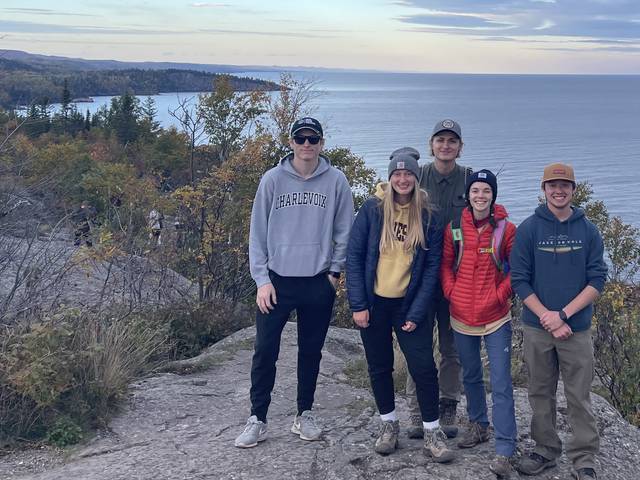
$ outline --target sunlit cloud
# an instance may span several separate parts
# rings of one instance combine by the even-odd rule
[[[310,38],[329,38],[329,35],[317,35],[306,32],[302,32],[298,33],[294,32],[285,32],[263,31],[239,30],[215,29],[199,29],[197,32],[218,34],[247,35],[252,35],[274,37]]]
[[[191,7],[198,8],[221,8],[230,7],[233,5],[229,4],[217,3],[199,2],[194,3],[190,4]]]
[[[13,8],[2,8],[1,10],[5,12],[17,14],[39,15],[46,16],[61,16],[84,17],[95,17],[95,15],[81,13],[69,12],[65,12],[57,11],[49,9],[33,8],[20,8],[17,7]]]
[[[534,30],[545,30],[555,26],[556,25],[555,22],[554,22],[550,20],[544,20],[542,24],[537,27],[534,27]]]
[[[26,33],[49,34],[91,34],[114,35],[156,35],[179,34],[192,34],[194,30],[167,30],[139,29],[110,27],[94,26],[80,26],[53,24],[48,24],[33,22],[27,22],[0,20],[0,32],[9,33]]]

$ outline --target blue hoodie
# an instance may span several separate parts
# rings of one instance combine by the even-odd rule
[[[523,301],[534,292],[548,310],[558,311],[566,306],[588,285],[602,293],[608,270],[603,258],[604,248],[601,236],[595,225],[586,218],[583,209],[574,208],[570,219],[560,222],[545,204],[536,209],[535,214],[528,218],[518,227],[510,258],[512,288]],[[590,329],[593,310],[593,306],[589,305],[568,319],[568,324],[574,332]],[[523,304],[522,320],[527,325],[542,329],[539,318]]]

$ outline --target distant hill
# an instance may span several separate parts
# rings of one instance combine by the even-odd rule
[[[170,68],[173,64],[131,63],[106,60],[89,60],[31,54],[24,52],[8,50],[0,50],[0,106],[8,108],[46,101],[53,103],[59,102],[64,84],[66,79],[72,98],[105,95],[120,95],[129,90],[137,95],[150,95],[165,92],[181,92],[210,91],[217,75],[231,73],[222,69],[215,71],[213,64],[208,71],[202,69]],[[280,87],[275,83],[256,79],[233,76],[232,81],[235,90],[242,91],[257,89],[268,90],[276,90]]]
[[[167,69],[188,70],[193,70],[212,73],[220,73],[235,74],[247,72],[272,72],[291,71],[326,72],[355,71],[350,69],[344,69],[298,66],[270,66],[248,65],[207,64],[172,62],[127,62],[112,60],[94,60],[35,54],[16,50],[6,50],[0,49],[0,58],[24,62],[33,65],[44,65],[51,68],[56,67],[66,70],[117,70],[136,69],[159,70]],[[376,70],[357,70],[372,72]]]

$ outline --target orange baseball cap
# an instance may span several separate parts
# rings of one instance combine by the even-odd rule
[[[572,182],[575,187],[576,183],[575,176],[573,168],[571,165],[560,163],[553,163],[545,167],[541,184],[541,187],[544,188],[544,183],[548,181],[555,180],[564,180]]]

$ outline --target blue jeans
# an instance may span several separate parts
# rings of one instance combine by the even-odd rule
[[[480,354],[481,340],[484,337],[485,345],[489,358],[492,401],[493,424],[495,433],[495,446],[497,454],[509,457],[515,453],[517,433],[514,404],[511,371],[511,345],[512,331],[510,322],[507,322],[496,331],[483,337],[462,334],[454,331],[456,346],[463,369],[463,381],[467,403],[467,410],[470,421],[486,426],[489,425],[487,409],[485,388],[483,378],[483,368]]]

